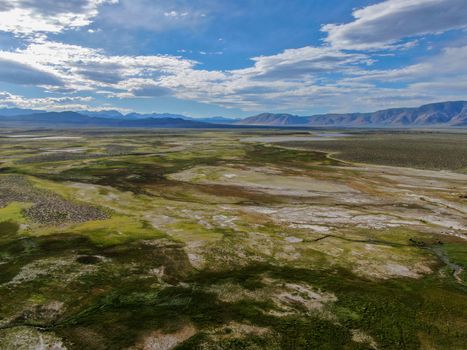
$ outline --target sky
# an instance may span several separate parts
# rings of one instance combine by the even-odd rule
[[[263,112],[289,113],[303,115],[340,112],[373,111],[387,108],[418,106],[427,103],[452,100],[467,100],[467,0],[389,0],[383,1],[361,0],[0,0],[0,106],[52,110],[100,110],[115,109],[122,112],[159,113],[173,113],[199,117],[217,116],[244,117]]]

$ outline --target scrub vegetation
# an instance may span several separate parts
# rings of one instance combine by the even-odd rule
[[[0,349],[327,349],[462,349],[467,341],[467,205],[466,147],[463,136],[432,133],[354,133],[349,137],[307,142],[308,132],[261,130],[233,131],[127,130],[100,129],[83,131],[9,130],[0,136]],[[305,140],[277,144],[278,138],[291,136]],[[251,141],[252,137],[273,136],[274,143]]]
[[[411,131],[413,132],[383,132],[359,133],[352,137],[326,142],[315,141],[299,142],[293,141],[280,144],[288,146],[335,153],[337,158],[349,161],[374,164],[440,170],[444,169],[458,171],[467,172],[467,138],[465,133],[457,133],[443,134]]]

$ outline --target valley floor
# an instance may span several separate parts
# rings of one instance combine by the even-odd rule
[[[467,341],[467,151],[465,134],[367,132],[325,133],[283,130],[240,131],[138,130],[100,129],[83,131],[2,131],[0,140],[0,349],[463,349]]]

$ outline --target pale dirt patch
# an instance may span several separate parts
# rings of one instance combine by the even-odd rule
[[[2,330],[0,330],[0,348],[3,350],[65,350],[67,349],[60,338],[50,332],[40,332],[34,328],[24,327],[15,327]]]
[[[82,190],[96,192],[97,192],[99,187],[100,186],[91,184],[78,182],[72,182],[74,183],[69,183],[68,186],[69,187]]]
[[[289,236],[285,238],[286,241],[290,243],[299,243],[303,242],[303,239],[302,238],[298,238],[293,236]]]
[[[74,136],[42,136],[38,137],[34,137],[25,139],[25,141],[27,141],[34,140],[32,141],[41,140],[73,140],[82,139],[82,137]]]
[[[189,241],[184,248],[184,249],[187,254],[188,259],[190,263],[195,269],[199,269],[200,270],[204,268],[205,268],[207,262],[205,256],[204,251],[204,247],[206,244],[206,242],[200,241]]]
[[[445,170],[440,171],[432,170],[427,170],[404,167],[387,166],[379,165],[363,165],[359,166],[355,166],[344,168],[347,169],[361,171],[367,173],[374,173],[386,175],[401,176],[401,179],[397,178],[396,181],[402,181],[404,176],[411,183],[413,178],[419,178],[423,178],[427,181],[439,180],[454,181],[460,181],[467,182],[467,175],[465,174],[457,173]],[[414,185],[420,185],[417,179],[415,179]],[[335,168],[341,168],[340,166]]]
[[[366,260],[360,260],[353,269],[355,273],[371,278],[384,279],[405,277],[412,278],[420,278],[424,275],[428,274],[432,272],[431,268],[421,262],[417,262],[412,265],[408,263],[404,265],[395,261],[384,264],[381,262],[374,262]]]
[[[280,261],[291,262],[299,262],[302,256],[292,245],[284,245],[281,250],[277,251],[274,255],[274,258]]]
[[[286,315],[304,311],[309,312],[317,312],[324,315],[325,305],[337,301],[336,297],[333,293],[323,292],[304,283],[284,283],[278,280],[265,277],[261,280],[266,286],[253,290],[249,290],[236,283],[229,282],[221,284],[214,285],[208,288],[208,291],[217,294],[219,299],[224,302],[233,303],[247,299],[258,301],[270,300],[276,305],[277,309],[271,312],[277,315]]]
[[[467,231],[467,225],[466,225],[462,223],[456,218],[450,218],[449,216],[445,215],[441,215],[437,214],[439,215],[427,215],[423,216],[423,220],[432,224],[443,227],[447,229],[451,229],[459,231]]]
[[[27,310],[23,312],[23,317],[24,317],[31,321],[36,320],[43,322],[52,322],[58,319],[62,315],[65,310],[64,303],[60,301],[55,300],[41,305],[37,305],[31,309]]]
[[[159,331],[154,331],[146,335],[136,344],[127,350],[169,350],[174,348],[178,345],[182,343],[190,338],[196,334],[196,330],[193,325],[189,324],[183,327],[177,331],[173,333],[166,334]]]
[[[316,136],[266,136],[250,137],[244,138],[239,141],[243,142],[264,143],[275,143],[295,141],[332,141],[337,139],[337,137],[346,136],[348,135],[340,134],[328,134],[333,136],[328,136],[325,134],[316,134]]]
[[[159,229],[167,225],[175,223],[177,221],[174,218],[163,214],[145,214],[144,219],[150,223],[155,229]]]
[[[336,236],[328,236],[317,241],[304,244],[308,249],[324,254],[328,263],[333,266],[338,266],[349,269],[358,275],[373,279],[383,279],[403,277],[419,278],[432,272],[430,267],[433,261],[430,257],[414,247],[396,247],[380,244],[370,244],[365,242],[365,236],[353,235],[340,235]]]
[[[330,231],[331,230],[329,227],[325,226],[318,225],[304,224],[291,224],[290,227],[295,228],[311,230],[315,232],[322,233],[326,233]]]
[[[67,148],[59,149],[45,148],[42,150],[46,151],[42,154],[53,153],[82,153],[86,151],[88,149],[86,148]]]
[[[96,271],[97,266],[88,264],[86,265],[80,264],[76,262],[77,256],[70,256],[72,257],[56,258],[47,258],[34,261],[22,267],[18,273],[13,279],[3,285],[15,285],[32,281],[36,279],[45,277],[48,278],[59,279],[64,283],[68,283],[86,274]]]
[[[286,283],[282,289],[283,291],[273,297],[278,305],[287,309],[294,305],[300,305],[304,307],[309,311],[316,310],[321,312],[327,303],[338,301],[334,294],[330,293],[325,293],[313,290],[310,286],[303,284],[296,284]]]
[[[462,284],[463,282],[462,277],[461,279],[461,275],[464,269],[461,267],[457,268],[453,274],[454,279],[455,278],[458,283]]]
[[[357,329],[354,329],[350,332],[352,332],[352,340],[355,342],[359,343],[366,344],[373,349],[378,349],[378,347],[376,342],[372,337],[361,330]]]
[[[196,254],[192,252],[187,254],[190,264],[196,269],[202,269],[205,267],[206,263],[206,262],[202,254]]]
[[[220,227],[236,228],[236,224],[235,223],[239,218],[236,216],[231,216],[223,215],[219,214],[221,215],[214,215],[212,218],[213,224]]]
[[[401,265],[393,263],[389,263],[384,266],[385,269],[388,275],[399,276],[415,278],[419,276],[418,275],[417,273],[411,270],[406,266]]]
[[[25,138],[36,137],[39,135],[25,134],[17,134],[13,135],[2,135],[2,137],[11,138]]]
[[[323,232],[327,232],[324,227],[328,226],[339,227],[346,227],[349,225],[365,228],[381,229],[391,227],[396,227],[413,224],[419,224],[419,221],[413,221],[406,219],[399,219],[395,217],[379,213],[371,214],[367,214],[357,210],[338,207],[322,206],[302,206],[278,207],[242,207],[243,211],[259,213],[267,215],[274,221],[289,225],[292,228],[309,228],[314,231]]]
[[[203,167],[195,167],[175,174],[171,174],[170,178],[175,180],[196,183],[228,185],[238,186],[251,189],[255,191],[265,192],[271,194],[278,195],[304,197],[312,196],[319,196],[325,193],[357,193],[357,191],[343,184],[337,182],[321,180],[304,176],[288,176],[276,174],[274,168],[269,171],[262,168],[251,168],[247,170],[232,168],[209,166]]]
[[[165,266],[161,266],[159,267],[150,269],[148,272],[149,275],[157,277],[159,280],[163,278],[165,275]]]
[[[140,210],[139,205],[141,204],[136,200],[135,195],[131,192],[125,192],[119,191],[111,187],[77,182],[67,183],[67,187],[76,190],[73,194],[73,198],[90,203],[106,206],[107,207],[118,212],[123,213],[133,212],[136,210]]]

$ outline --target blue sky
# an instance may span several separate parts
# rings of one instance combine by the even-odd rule
[[[234,0],[9,0],[0,2],[0,106],[54,110],[117,109],[122,111],[182,113],[196,117],[219,115],[233,117],[242,117],[265,111],[291,113],[305,115],[328,112],[368,111],[447,100],[467,100],[467,1],[463,0]]]

